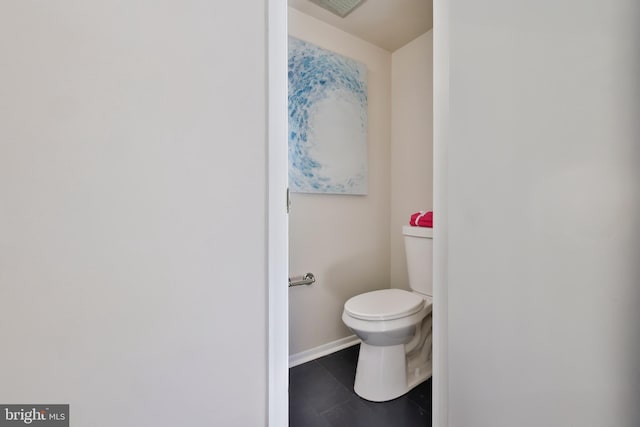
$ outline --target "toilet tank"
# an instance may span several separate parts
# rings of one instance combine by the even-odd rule
[[[432,273],[433,259],[433,228],[407,226],[403,226],[403,230],[409,280],[409,284],[412,290],[424,295],[433,296],[433,277]]]

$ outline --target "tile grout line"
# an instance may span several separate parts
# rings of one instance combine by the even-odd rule
[[[320,416],[324,418],[324,414],[342,405],[347,404],[350,402],[353,396],[351,396],[354,392],[345,387],[339,379],[324,365],[318,360],[319,364],[339,385],[341,387],[349,393],[349,399],[339,403],[337,403],[329,408],[324,410],[321,412],[315,412]],[[324,357],[329,357],[328,355]],[[328,420],[325,421],[329,422]]]
[[[318,422],[324,427],[336,427],[336,422],[340,423],[344,421],[345,414],[349,419],[349,414],[357,413],[364,408],[367,412],[376,409],[371,405],[377,405],[361,398],[354,393],[353,384],[345,385],[358,363],[353,358],[358,354],[352,354],[353,350],[349,348],[322,357],[299,366],[308,366],[317,371],[317,379],[323,378],[334,385],[331,386],[331,393],[335,393],[341,396],[332,402],[331,406],[319,411],[312,405],[308,406],[310,410],[308,422]],[[411,391],[399,398],[404,398],[409,406],[406,407],[410,413],[420,413],[420,416],[429,418],[432,412],[431,408],[425,408],[420,402],[429,407],[429,391],[426,387],[411,394]],[[386,412],[385,402],[381,402],[379,408]],[[342,393],[346,393],[347,397],[342,400]],[[304,424],[292,427],[306,427]],[[297,366],[289,370],[296,370]],[[340,386],[335,386],[336,381]],[[340,402],[332,403],[340,399]],[[338,414],[338,418],[334,417]]]

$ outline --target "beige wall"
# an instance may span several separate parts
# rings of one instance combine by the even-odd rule
[[[310,271],[316,275],[317,281],[313,286],[290,288],[290,353],[294,354],[352,334],[343,324],[341,317],[344,302],[350,297],[363,292],[389,287],[389,207],[390,163],[390,87],[391,53],[352,36],[293,9],[289,9],[289,34],[367,64],[368,73],[369,127],[368,131],[369,157],[369,195],[363,196],[292,194],[292,210],[290,214],[290,271],[293,276]]]
[[[392,122],[391,155],[391,204],[390,225],[391,287],[409,289],[403,238],[401,232],[402,226],[408,224],[411,213],[423,210],[432,210],[433,178],[433,135],[432,131],[433,97],[432,69],[433,65],[433,32],[429,31],[392,53],[392,95],[391,112]]]
[[[106,2],[7,0],[0,3],[0,251],[0,403],[70,403],[72,426],[265,426],[267,363],[265,234],[265,1],[219,3],[188,0],[177,2],[110,1]]]
[[[565,427],[640,426],[640,264],[640,128],[637,121],[640,116],[640,4],[635,0],[584,1],[580,0],[549,0],[521,2],[458,0],[444,22],[436,20],[436,30],[450,31],[449,63],[438,55],[437,70],[450,69],[450,80],[437,107],[449,132],[438,133],[438,155],[445,144],[449,161],[436,163],[439,178],[444,175],[449,185],[438,187],[438,202],[448,202],[448,247],[437,246],[437,260],[443,260],[448,291],[449,426],[454,427]],[[438,52],[448,48],[438,40]],[[446,5],[436,0],[436,11]],[[449,192],[443,200],[440,191]]]

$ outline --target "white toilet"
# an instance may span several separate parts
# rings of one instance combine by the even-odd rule
[[[371,401],[380,402],[397,398],[431,377],[432,371],[432,314],[432,276],[433,230],[428,228],[404,226],[403,231],[411,292],[399,289],[387,289],[368,292],[351,298],[345,303],[342,317],[343,321],[362,341],[359,356],[354,387],[354,391],[363,398]]]

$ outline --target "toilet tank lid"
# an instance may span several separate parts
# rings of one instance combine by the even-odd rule
[[[391,320],[409,316],[419,311],[424,307],[425,301],[421,296],[411,292],[399,289],[383,289],[369,292],[355,296],[350,299],[345,303],[344,308],[347,314],[355,318],[365,320]]]
[[[408,236],[418,237],[433,238],[433,228],[412,226],[406,225],[402,229],[403,235]]]

